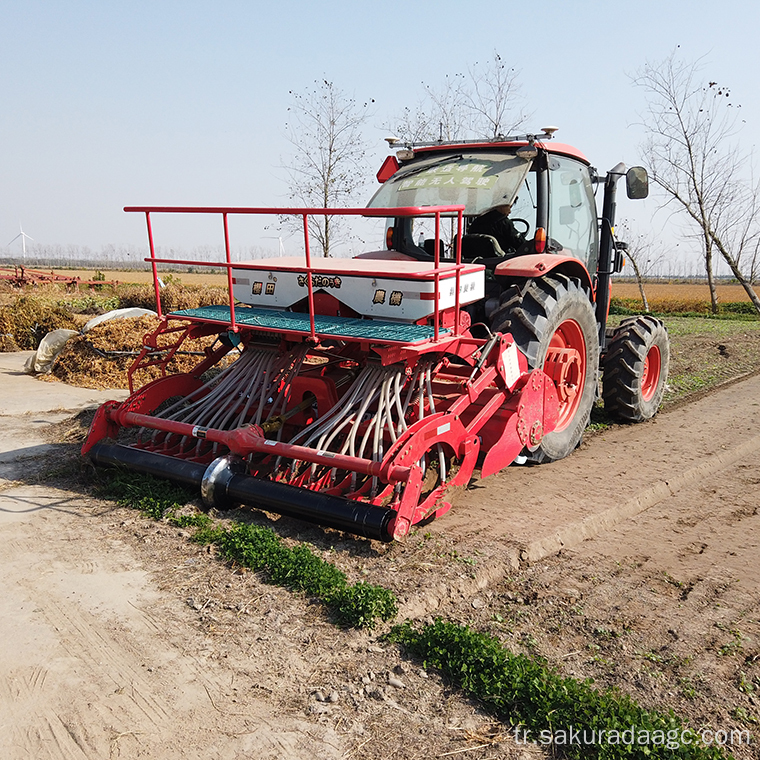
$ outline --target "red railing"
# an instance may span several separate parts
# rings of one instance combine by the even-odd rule
[[[158,264],[175,264],[226,269],[230,309],[230,323],[232,331],[237,332],[239,328],[236,321],[232,276],[232,269],[260,271],[278,269],[271,259],[250,263],[232,262],[228,219],[229,215],[256,215],[301,216],[303,220],[305,267],[287,267],[288,271],[306,273],[310,322],[310,338],[316,342],[313,275],[320,273],[319,267],[312,266],[308,226],[309,216],[359,216],[367,218],[435,217],[434,266],[433,270],[435,291],[434,340],[439,340],[440,314],[440,276],[442,272],[452,270],[449,264],[445,271],[440,265],[440,222],[442,214],[457,213],[457,228],[455,258],[455,336],[460,333],[459,316],[461,268],[461,243],[463,227],[463,205],[444,206],[384,208],[347,208],[335,209],[313,208],[177,207],[151,206],[129,206],[124,208],[125,212],[145,213],[148,233],[150,256],[144,260],[151,264],[159,318],[164,318],[160,296]],[[157,258],[155,248],[151,214],[179,214],[218,215],[222,216],[225,253],[225,262],[210,262],[194,260]],[[346,269],[340,272],[345,275],[352,274],[350,259],[346,259]]]

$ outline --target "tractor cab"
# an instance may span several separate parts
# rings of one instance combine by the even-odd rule
[[[570,146],[545,144],[527,136],[497,141],[420,145],[411,145],[387,160],[377,177],[383,184],[370,201],[369,207],[420,207],[447,204],[465,205],[461,255],[463,261],[481,261],[491,273],[503,261],[520,255],[549,252],[577,258],[589,272],[596,272],[599,252],[599,237],[593,184],[594,172],[585,156]],[[434,251],[434,237],[430,224],[423,219],[406,217],[389,220],[386,243],[389,248],[415,259],[430,259]],[[442,258],[456,258],[457,233],[452,225],[444,225],[441,236]]]

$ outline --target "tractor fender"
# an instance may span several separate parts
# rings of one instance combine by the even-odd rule
[[[577,278],[589,292],[593,293],[592,279],[585,265],[579,260],[571,256],[566,256],[547,253],[516,256],[497,265],[494,271],[494,276],[511,278],[518,277],[531,278],[542,277],[554,271],[559,271],[571,277]]]

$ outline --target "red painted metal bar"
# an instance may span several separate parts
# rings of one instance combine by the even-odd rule
[[[460,302],[461,274],[461,223],[462,215],[460,211],[458,215],[457,251],[455,259],[456,264],[455,287],[455,334],[458,335],[460,330],[460,322],[459,318]]]
[[[305,270],[308,278],[308,293],[310,320],[310,340],[317,341],[316,334],[312,275],[315,269],[312,265],[308,229],[308,215],[338,216],[361,216],[370,218],[422,216],[435,216],[435,251],[433,271],[436,295],[434,314],[434,341],[438,342],[440,338],[440,282],[442,272],[440,258],[440,221],[442,213],[456,213],[458,218],[458,229],[455,271],[456,309],[460,307],[461,259],[461,235],[464,206],[460,205],[445,206],[382,208],[346,208],[338,209],[316,208],[218,207],[131,206],[123,208],[125,212],[145,212],[149,235],[150,259],[154,278],[158,315],[165,320],[161,306],[157,263],[169,263],[226,268],[230,301],[230,323],[233,330],[238,332],[235,315],[228,219],[228,215],[299,215],[303,217],[306,264]],[[223,215],[226,263],[211,263],[192,260],[160,259],[156,257],[152,227],[150,213],[211,214]],[[243,269],[257,270],[271,268],[266,262],[255,265],[236,265]],[[458,319],[453,331],[457,335],[461,333]]]
[[[157,313],[159,318],[163,318],[158,277],[157,264],[155,256],[155,249],[150,216],[150,211],[145,211],[148,234],[149,242],[150,257],[154,282],[154,286],[157,308]]]
[[[338,215],[371,217],[418,216],[433,216],[436,212],[445,213],[464,212],[464,205],[444,205],[440,206],[365,208],[341,208],[337,209],[310,207],[195,207],[173,206],[130,206],[124,207],[124,211],[130,213],[135,212],[205,214],[221,213],[248,215],[319,215],[334,216]]]
[[[439,339],[439,333],[440,327],[439,323],[440,301],[440,247],[439,243],[440,239],[440,212],[436,212],[435,219],[435,239],[434,243],[435,249],[434,267],[435,271],[434,280],[435,304],[434,317],[434,340],[436,343]]]
[[[258,428],[250,426],[227,431],[157,418],[149,415],[121,410],[117,408],[109,412],[109,416],[119,425],[127,427],[144,427],[170,433],[209,441],[227,446],[234,453],[243,456],[253,452],[283,457],[352,471],[363,474],[385,478],[390,482],[406,482],[411,474],[411,468],[394,465],[384,465],[382,462],[317,450],[302,446],[266,439]]]
[[[258,261],[236,262],[229,264],[221,261],[215,262],[207,262],[196,260],[173,259],[158,258],[154,260],[159,264],[171,264],[204,267],[210,267],[224,270],[229,268],[253,271],[293,272],[306,273],[308,268],[304,265],[279,265],[275,263],[278,259],[263,259]],[[354,259],[347,258],[343,259],[334,259],[334,261],[344,260],[347,265],[342,269],[330,269],[332,273],[350,274],[356,271],[349,265]],[[436,271],[431,269],[426,272],[406,273],[404,277],[411,280],[418,279],[427,279],[427,275]],[[387,266],[385,269],[376,273],[362,272],[366,276],[384,276],[388,274]],[[441,268],[442,273],[450,273],[455,271],[455,264]],[[319,264],[311,267],[312,272],[320,272]],[[378,270],[384,262],[377,259]],[[143,260],[150,263],[151,259],[148,257]],[[467,265],[461,265],[462,270]]]
[[[224,236],[227,271],[228,289],[230,304],[230,316],[231,328],[233,332],[238,332],[238,328],[236,324],[232,277],[230,243],[229,238],[228,214],[223,212],[223,220]]]
[[[303,213],[304,239],[306,264],[307,270],[307,286],[310,322],[310,340],[315,343],[317,342],[315,324],[314,301],[313,285],[311,261],[310,245],[308,229],[308,215]]]

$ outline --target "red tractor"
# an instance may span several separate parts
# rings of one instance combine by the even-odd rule
[[[199,487],[205,504],[221,508],[240,503],[380,540],[401,539],[414,527],[448,511],[447,487],[468,484],[477,466],[483,478],[517,461],[548,462],[567,456],[578,446],[597,397],[600,371],[607,414],[622,421],[640,421],[655,415],[664,394],[669,354],[667,332],[660,321],[648,316],[629,318],[613,331],[607,330],[611,275],[623,267],[622,251],[613,238],[617,181],[625,175],[629,198],[647,197],[646,170],[619,165],[600,178],[578,149],[550,142],[552,129],[540,134],[485,141],[407,145],[386,160],[377,176],[382,186],[365,209],[186,208],[136,207],[124,209],[146,214],[160,322],[130,371],[157,364],[164,374],[120,403],[108,402],[98,412],[82,452],[100,466],[120,465]],[[157,269],[162,262],[209,266],[209,262],[158,259],[153,243],[152,218],[161,213],[220,215],[223,225],[230,303],[162,314]],[[254,214],[293,214],[303,219],[303,256],[232,263],[229,218]],[[315,215],[359,216],[386,219],[384,245],[351,259],[311,258],[308,217]],[[166,365],[185,339],[215,335],[219,338],[195,369],[186,374],[166,374]],[[604,185],[601,216],[597,212],[595,191]]]

